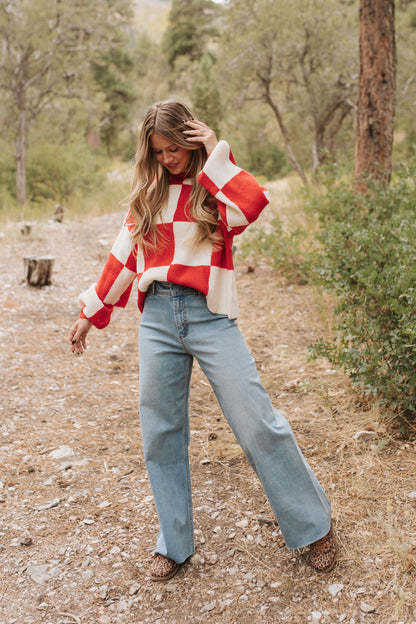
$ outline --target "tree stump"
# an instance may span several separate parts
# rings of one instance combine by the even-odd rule
[[[52,271],[55,258],[49,256],[47,257],[38,257],[33,256],[29,257],[24,257],[24,263],[25,277],[30,286],[37,286],[41,287],[52,283]]]
[[[55,222],[62,223],[63,221],[64,214],[64,210],[61,204],[59,203],[57,203],[53,214],[53,219]]]
[[[21,228],[20,230],[22,235],[25,236],[29,236],[31,232],[32,226],[32,224],[28,222],[25,222],[21,224]]]

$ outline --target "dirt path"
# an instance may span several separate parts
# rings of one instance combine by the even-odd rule
[[[123,317],[106,331],[90,333],[90,348],[82,358],[71,356],[65,344],[66,331],[78,314],[77,295],[97,277],[122,219],[120,214],[110,214],[87,222],[36,225],[31,239],[23,238],[16,223],[4,228],[0,241],[1,369],[0,514],[0,622],[6,624],[230,623],[235,624],[364,622],[381,624],[416,623],[414,596],[416,573],[416,478],[415,443],[393,441],[374,413],[359,408],[341,372],[332,371],[326,362],[307,362],[307,345],[320,334],[320,306],[309,287],[282,286],[271,270],[261,264],[250,274],[242,260],[237,265],[241,311],[240,325],[257,361],[261,376],[274,404],[286,411],[306,456],[331,498],[340,542],[340,564],[328,575],[316,575],[308,566],[305,553],[286,550],[262,490],[239,449],[199,368],[194,371],[191,401],[191,452],[197,553],[172,582],[161,585],[150,582],[146,574],[157,531],[157,522],[141,451],[138,412],[137,330],[139,319],[133,296]],[[38,290],[22,284],[24,255],[51,254],[56,258],[53,286]],[[355,432],[372,429],[371,439],[355,440]]]

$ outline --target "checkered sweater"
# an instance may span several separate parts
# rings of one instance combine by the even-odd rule
[[[228,142],[220,141],[211,153],[198,177],[199,183],[217,199],[219,212],[219,225],[223,233],[223,245],[217,250],[206,242],[194,244],[198,226],[190,217],[185,207],[191,191],[191,180],[175,176],[170,176],[168,202],[157,216],[157,226],[163,230],[163,241],[155,251],[143,253],[141,249],[133,246],[129,230],[131,226],[127,217],[114,244],[98,282],[80,295],[79,299],[82,306],[81,317],[88,318],[96,328],[104,328],[126,306],[136,276],[138,289],[138,308],[143,311],[147,289],[153,281],[166,281],[195,288],[206,295],[208,308],[214,313],[224,314],[231,318],[238,317],[238,303],[232,253],[232,244],[234,235],[241,233],[249,223],[253,222],[268,203],[268,192],[258,184],[255,177],[235,165]]]

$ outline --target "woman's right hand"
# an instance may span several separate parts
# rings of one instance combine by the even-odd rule
[[[87,347],[86,340],[86,336],[88,332],[92,327],[92,323],[88,319],[84,318],[78,318],[74,325],[70,329],[67,338],[67,342],[69,346],[71,351],[76,354],[81,354]]]

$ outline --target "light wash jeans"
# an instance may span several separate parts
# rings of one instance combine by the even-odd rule
[[[188,402],[193,358],[197,358],[215,393],[223,412],[248,460],[262,483],[288,548],[295,549],[308,545],[326,535],[330,527],[330,504],[328,499],[298,447],[289,423],[271,404],[269,397],[261,384],[255,364],[236,322],[225,316],[211,313],[207,308],[205,296],[194,289],[167,283],[153,282],[147,294],[139,332],[140,384],[140,414],[144,454],[160,525],[156,552],[181,563],[194,553],[192,500],[188,450],[190,433],[189,428]]]

